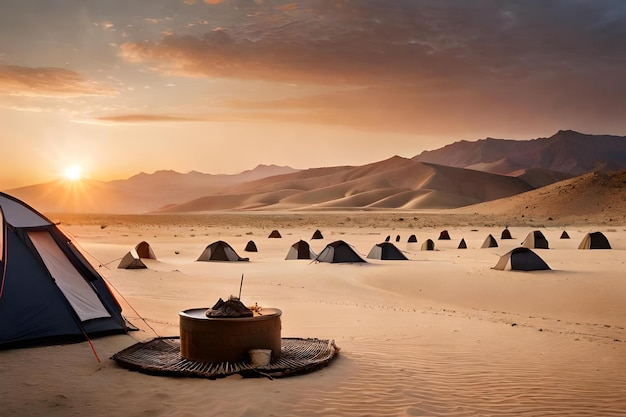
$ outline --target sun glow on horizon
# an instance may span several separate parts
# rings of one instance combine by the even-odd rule
[[[82,177],[82,170],[80,166],[76,165],[71,165],[64,170],[63,176],[68,180],[73,181],[77,181],[81,179]]]

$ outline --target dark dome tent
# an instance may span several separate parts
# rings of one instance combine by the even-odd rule
[[[509,229],[507,228],[506,228],[502,231],[501,235],[501,239],[504,240],[512,239],[512,236]]]
[[[432,239],[428,239],[422,244],[421,249],[423,251],[430,251],[435,250],[435,244],[433,240]]]
[[[416,243],[418,241],[416,237],[416,235],[412,234],[408,239],[408,243]]]
[[[312,236],[311,239],[323,239],[323,236],[320,230],[319,229],[315,231]]]
[[[2,230],[0,237],[0,320],[0,349],[37,344],[51,344],[83,341],[87,338],[116,333],[126,333],[127,327],[120,306],[104,280],[65,234],[54,223],[23,202],[4,193],[0,193],[0,223]]]
[[[229,244],[223,241],[217,241],[209,245],[208,245],[198,258],[197,261],[248,261],[250,258],[241,258]]]
[[[443,230],[442,232],[441,230],[438,240],[449,240],[451,239],[448,231],[447,230]]]
[[[135,246],[135,250],[139,257],[139,258],[144,259],[151,259],[155,260],[157,259],[155,254],[148,242],[144,241],[142,241]]]
[[[249,240],[247,244],[244,250],[244,251],[249,252],[258,252],[257,246],[253,240]]]
[[[317,262],[340,263],[346,263],[367,262],[360,257],[351,245],[342,240],[338,240],[331,243],[326,246],[315,259]]]
[[[487,248],[498,247],[498,245],[496,239],[490,234],[489,234],[483,243],[481,247],[482,248]]]
[[[310,248],[310,246],[306,241],[300,240],[291,246],[285,259],[287,260],[300,259],[315,259],[316,255]]]
[[[400,235],[397,235],[395,239],[396,242],[400,242],[401,238]]]
[[[408,258],[393,244],[389,242],[382,242],[374,245],[367,256],[367,258],[371,259],[390,260],[408,260]]]
[[[549,245],[547,240],[541,231],[537,230],[529,233],[526,238],[522,244],[522,246],[533,249],[549,249]]]
[[[568,231],[563,231],[560,237],[560,239],[570,239],[570,237],[568,233],[566,232]]]
[[[457,248],[460,249],[467,249],[467,245],[464,239],[465,238],[462,238]]]
[[[279,231],[277,230],[273,230],[268,237],[269,238],[282,238],[282,237]]]
[[[517,270],[524,271],[547,270],[551,269],[545,262],[545,261],[529,248],[525,247],[518,247],[504,254],[493,268],[497,270]]]
[[[608,240],[604,234],[600,232],[592,232],[594,233],[589,233],[585,235],[578,247],[578,249],[611,249],[611,246]]]
[[[390,236],[389,234],[385,239],[385,242],[389,242],[391,237]]]

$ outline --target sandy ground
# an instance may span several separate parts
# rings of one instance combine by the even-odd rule
[[[0,416],[218,416],[626,416],[626,226],[560,225],[541,228],[552,248],[536,251],[553,270],[529,273],[491,270],[501,255],[520,244],[533,227],[510,227],[514,240],[499,240],[504,224],[466,218],[444,218],[407,214],[382,215],[346,213],[286,214],[261,215],[155,216],[58,216],[64,228],[113,287],[127,317],[141,331],[92,340],[102,362],[98,363],[87,343],[0,351]],[[122,349],[157,336],[178,335],[178,311],[213,305],[218,298],[238,293],[241,274],[244,278],[242,302],[282,309],[282,337],[314,337],[335,340],[342,352],[327,368],[305,375],[274,380],[233,377],[216,380],[151,376],[122,369],[109,357]],[[411,260],[407,261],[368,260],[368,264],[331,264],[284,260],[290,245],[301,239],[307,240],[317,253],[333,240],[344,239],[365,257],[374,244],[383,241],[388,234]],[[194,261],[208,244],[220,239],[229,242],[240,256],[250,257],[250,262],[215,263]],[[158,257],[144,270],[118,270],[119,259],[143,239],[149,242]],[[577,245],[587,232],[601,230],[611,242],[613,250],[578,251]],[[499,248],[479,249],[490,232],[498,239]],[[437,251],[420,251],[421,242],[433,238]],[[255,240],[259,253],[243,252],[248,240]],[[436,240],[443,229],[449,230],[451,241]],[[267,239],[272,228],[281,231],[282,239]],[[318,227],[324,235],[324,240],[309,240]],[[469,244],[466,250],[456,249],[461,237]],[[419,244],[408,245],[409,234],[416,234]],[[567,229],[571,240],[559,240],[562,231]]]

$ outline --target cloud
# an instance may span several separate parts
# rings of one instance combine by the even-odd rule
[[[619,1],[592,2],[588,1],[550,0],[539,2],[511,2],[431,0],[397,0],[392,2],[332,0],[285,2],[267,0],[260,3],[230,0],[230,23],[200,35],[183,35],[173,32],[154,42],[131,42],[121,45],[120,55],[127,60],[166,74],[184,77],[241,79],[298,85],[322,85],[336,89],[334,93],[287,100],[251,101],[231,101],[232,112],[243,112],[251,118],[278,121],[315,122],[367,128],[375,125],[383,129],[410,131],[437,130],[437,126],[460,131],[466,126],[525,126],[533,121],[571,126],[579,120],[595,118],[597,126],[615,118],[620,109],[626,108],[626,38],[626,3]]]
[[[123,115],[107,116],[98,117],[91,120],[98,122],[126,124],[143,123],[168,122],[192,122],[203,121],[203,119],[183,116],[168,115],[156,114],[127,114]]]
[[[44,67],[36,68],[12,65],[0,65],[0,95],[31,97],[65,97],[88,96],[107,96],[114,95],[118,92],[114,88],[92,81],[86,80],[77,73],[73,71],[61,68],[48,68]]]
[[[551,1],[536,3],[426,1],[360,2],[320,0],[285,4],[277,2],[271,4],[243,7],[250,2],[240,2],[242,16],[239,24],[206,33],[202,36],[168,35],[157,42],[127,43],[122,46],[121,55],[130,61],[154,63],[161,71],[189,77],[225,77],[299,83],[370,85],[411,83],[425,79],[454,79],[463,84],[469,80],[515,79],[532,73],[553,74],[574,67],[594,72],[611,65],[625,66],[626,45],[618,39],[626,34],[621,24],[625,22],[626,8],[610,2],[597,5],[590,2]]]

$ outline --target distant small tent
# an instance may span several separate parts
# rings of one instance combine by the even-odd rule
[[[600,232],[594,232],[592,233],[587,233],[579,245],[577,249],[611,249],[611,246],[608,240],[604,234]]]
[[[152,259],[157,260],[156,256],[148,242],[144,241],[143,241],[136,245],[135,249],[139,257],[139,258],[146,259]]]
[[[422,244],[421,249],[423,251],[430,251],[435,250],[435,244],[433,240],[432,239],[428,239]]]
[[[498,247],[498,245],[496,239],[490,234],[489,234],[483,243],[481,247],[482,248],[487,248]]]
[[[545,262],[545,261],[529,248],[525,247],[518,247],[504,254],[493,268],[497,270],[517,270],[524,271],[547,270],[551,269]]]
[[[306,241],[300,240],[291,246],[285,259],[287,260],[300,259],[315,259],[316,255],[310,248],[310,245]]]
[[[247,244],[244,250],[244,251],[249,252],[258,252],[257,246],[253,240],[250,240]]]
[[[568,233],[566,232],[568,231],[563,231],[560,237],[560,239],[570,239],[570,237]]]
[[[457,248],[460,249],[467,249],[467,246],[465,241],[464,238],[462,238]]]
[[[317,262],[340,263],[348,263],[365,262],[349,244],[342,240],[338,240],[331,243],[326,246],[315,259]]]
[[[147,267],[139,257],[134,249],[126,253],[118,265],[118,269],[146,269]]]
[[[442,232],[441,230],[438,240],[449,240],[451,239],[448,231],[447,230],[443,230]]]
[[[311,239],[323,239],[323,236],[320,230],[318,228],[313,234]]]
[[[547,240],[541,231],[537,230],[529,233],[525,239],[522,244],[523,247],[539,249],[549,249],[549,245]]]
[[[124,269],[146,269],[147,267],[141,259],[152,259],[156,260],[156,256],[147,241],[143,241],[138,244],[122,258],[117,268]]]
[[[411,235],[410,235],[408,239],[408,243],[416,243],[418,241],[416,237],[417,236],[413,234]]]
[[[229,244],[225,242],[220,240],[208,245],[198,258],[197,261],[248,261],[250,258],[241,258]]]
[[[389,234],[385,239],[385,242],[389,242],[391,237],[390,236]]]
[[[269,238],[282,238],[282,237],[279,231],[277,230],[273,230],[268,237]]]
[[[507,228],[506,228],[502,231],[501,235],[501,239],[504,240],[512,239],[512,236],[509,229]]]
[[[397,235],[395,240],[396,242],[400,242],[401,237],[399,236],[401,235]]]
[[[408,258],[393,244],[389,242],[382,242],[374,245],[367,256],[367,258],[371,259],[390,260],[408,260]]]

